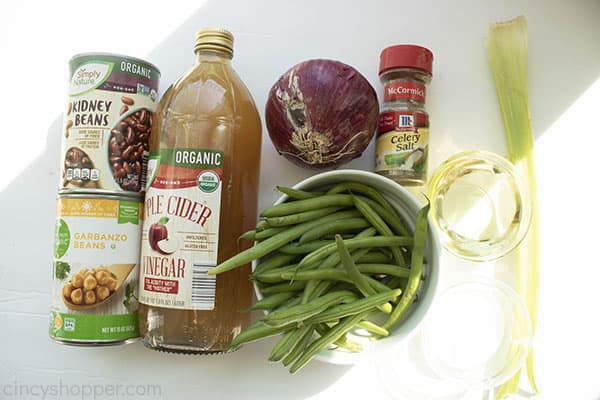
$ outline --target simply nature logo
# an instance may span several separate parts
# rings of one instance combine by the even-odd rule
[[[113,63],[95,62],[90,62],[80,66],[75,70],[71,79],[69,94],[73,96],[85,93],[96,88],[102,84],[110,75],[113,67]]]

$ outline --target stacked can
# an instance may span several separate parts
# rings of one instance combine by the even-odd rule
[[[59,342],[80,345],[107,345],[128,342],[138,337],[137,302],[140,245],[143,213],[143,196],[152,119],[158,100],[159,69],[148,62],[130,57],[103,53],[87,53],[74,56],[69,63],[70,79],[62,135],[61,174],[57,203],[53,272],[53,289],[50,324],[50,337]]]

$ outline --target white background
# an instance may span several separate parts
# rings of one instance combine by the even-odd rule
[[[370,363],[349,368],[315,362],[293,377],[283,367],[265,361],[273,340],[252,344],[231,355],[204,357],[174,356],[145,350],[140,343],[110,349],[81,349],[55,345],[48,337],[48,310],[62,111],[64,106],[69,58],[77,52],[106,51],[141,57],[155,63],[162,71],[161,92],[195,60],[192,50],[196,30],[206,26],[222,26],[232,30],[236,38],[234,65],[254,96],[262,115],[268,90],[278,76],[295,63],[310,58],[335,58],[359,69],[381,94],[377,71],[379,53],[386,45],[417,42],[434,52],[434,75],[427,98],[432,124],[430,169],[460,149],[481,149],[505,153],[504,135],[484,49],[487,24],[525,14],[529,24],[529,78],[532,121],[535,136],[542,237],[542,278],[538,330],[535,343],[540,399],[567,399],[590,400],[600,398],[598,363],[600,356],[600,266],[598,254],[598,166],[600,139],[600,2],[591,0],[425,1],[202,1],[186,2],[173,0],[159,3],[126,1],[2,2],[0,13],[0,40],[3,57],[0,65],[2,132],[0,178],[0,398],[14,398],[14,385],[74,385],[161,384],[162,398],[231,399],[270,399],[389,398]],[[275,200],[274,184],[290,185],[311,174],[276,155],[265,131],[263,138],[260,209]],[[489,272],[493,265],[468,265],[446,255],[443,266],[445,277]],[[372,169],[373,147],[351,164],[350,168]],[[410,385],[398,376],[397,385]],[[510,256],[502,267],[510,267]]]

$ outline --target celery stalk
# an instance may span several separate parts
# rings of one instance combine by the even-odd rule
[[[537,195],[534,162],[534,141],[531,129],[527,74],[527,54],[528,46],[527,25],[524,17],[520,16],[510,21],[490,25],[486,44],[489,63],[491,68],[503,122],[509,157],[529,185],[533,207],[532,219],[528,234],[518,250],[516,269],[516,289],[523,297],[529,311],[534,333],[537,318],[539,281],[539,219],[537,211]],[[516,393],[518,389],[521,370],[500,388],[497,398]],[[526,366],[529,381],[534,391],[538,392],[533,369],[533,349],[528,355]]]

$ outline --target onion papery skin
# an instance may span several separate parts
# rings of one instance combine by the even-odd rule
[[[379,110],[376,92],[364,76],[351,66],[338,61],[322,59],[315,59],[297,64],[282,75],[269,92],[265,113],[266,123],[270,138],[277,151],[295,164],[314,169],[333,169],[361,155],[373,137],[377,126]]]

